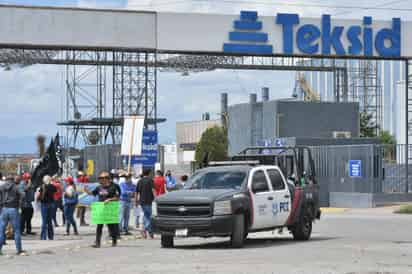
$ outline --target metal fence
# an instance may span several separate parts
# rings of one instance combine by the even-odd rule
[[[409,147],[408,176],[408,189],[406,186],[407,179],[406,172],[406,160],[405,156],[406,150],[406,145],[381,145],[380,147],[383,158],[384,177],[383,180],[383,192],[390,193],[405,193],[406,191],[410,192],[411,188],[412,174],[412,163],[411,158],[412,154],[412,148],[411,144]]]
[[[337,146],[323,146],[311,147],[319,182],[321,189],[321,199],[325,201],[329,200],[329,192],[335,192],[358,193],[395,193],[405,193],[407,189],[405,184],[407,180],[405,158],[406,145],[341,145]],[[351,176],[349,162],[355,160],[360,161],[360,176]],[[408,165],[409,176],[412,176],[412,164]],[[409,178],[409,190],[410,190],[412,178]],[[410,154],[412,146],[409,146]]]

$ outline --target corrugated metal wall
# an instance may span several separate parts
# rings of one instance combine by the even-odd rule
[[[240,104],[229,107],[229,123],[228,127],[229,147],[229,155],[235,155],[247,147],[254,146],[264,139],[268,139],[280,137],[315,138],[333,138],[333,131],[346,131],[351,133],[352,137],[359,137],[359,108],[357,103],[312,103],[293,101],[269,101],[269,102],[249,104]]]

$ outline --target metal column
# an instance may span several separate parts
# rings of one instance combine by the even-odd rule
[[[408,193],[409,191],[409,138],[411,135],[411,131],[409,130],[412,123],[409,120],[409,113],[412,113],[412,99],[409,98],[409,91],[412,91],[412,87],[411,76],[409,73],[410,65],[412,68],[412,61],[408,59],[405,62],[405,105],[406,103],[405,110],[405,125],[406,129],[405,131],[406,137],[405,144],[406,142],[405,159],[405,176],[406,180],[405,187],[405,192]]]

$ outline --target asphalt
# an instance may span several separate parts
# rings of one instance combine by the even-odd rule
[[[81,236],[63,236],[64,228],[57,228],[56,241],[40,241],[37,237],[23,237],[24,248],[30,253],[28,257],[16,256],[12,240],[4,249],[4,254],[0,259],[0,274],[25,273],[165,273],[292,273],[342,273],[346,274],[359,273],[412,273],[412,216],[392,214],[393,208],[382,208],[363,210],[347,210],[324,213],[321,220],[315,223],[311,241],[295,242],[286,230],[282,235],[275,232],[263,232],[250,235],[243,249],[231,249],[227,238],[217,238],[203,239],[193,238],[176,240],[176,249],[161,249],[159,239],[151,240],[139,239],[135,236],[123,237],[118,247],[113,248],[106,241],[101,249],[90,248],[94,238],[94,227],[80,227]],[[36,229],[38,232],[38,220],[36,220]],[[134,231],[135,235],[139,235],[138,231]]]

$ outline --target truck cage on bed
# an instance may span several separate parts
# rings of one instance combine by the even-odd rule
[[[298,185],[302,179],[311,181],[314,184],[316,184],[316,173],[311,151],[309,147],[302,146],[290,147],[263,147],[257,146],[255,147],[249,147],[245,149],[238,154],[230,158],[231,161],[227,161],[228,165],[240,164],[259,165],[275,165],[279,167],[288,179],[293,181]],[[219,162],[214,162],[214,165],[218,165]],[[220,162],[223,166],[225,162]]]

